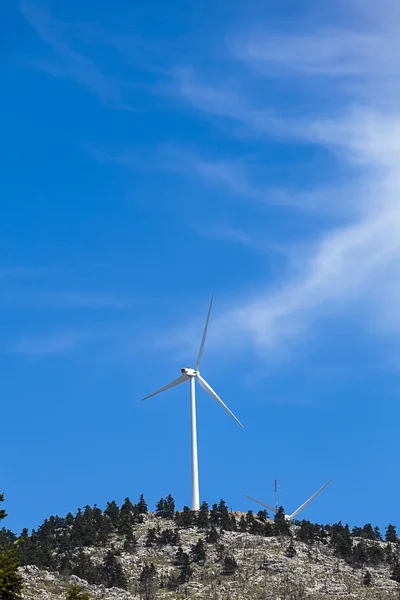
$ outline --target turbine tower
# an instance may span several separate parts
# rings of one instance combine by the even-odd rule
[[[211,311],[213,299],[212,295],[210,303],[195,369],[189,368],[182,368],[180,376],[176,379],[168,384],[142,399],[145,400],[189,380],[190,384],[191,429],[192,474],[192,510],[198,511],[200,507],[199,486],[198,461],[196,414],[195,383],[196,379],[201,387],[228,412],[235,421],[243,428],[243,426],[240,422],[206,381],[200,374],[199,368],[203,353]]]
[[[333,479],[330,479],[315,493],[299,507],[290,515],[285,515],[286,520],[290,521],[294,519],[301,512],[324,490],[329,484]],[[277,513],[278,507],[275,508],[252,497],[247,495],[244,496],[246,497],[270,510],[275,514]],[[276,486],[276,479],[275,484]]]

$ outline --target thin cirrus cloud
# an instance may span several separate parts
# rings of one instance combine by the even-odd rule
[[[106,107],[127,110],[132,110],[133,106],[125,99],[130,86],[124,81],[109,73],[90,57],[90,51],[78,51],[70,39],[74,37],[73,26],[56,19],[43,7],[23,0],[19,7],[21,13],[35,31],[38,36],[51,50],[51,57],[27,63],[44,72],[57,78],[64,78],[72,80],[86,88],[98,98]],[[77,37],[81,47],[85,48],[85,37],[81,32]],[[103,44],[101,37],[98,43]]]
[[[80,336],[76,332],[70,331],[66,331],[55,334],[39,336],[22,336],[16,340],[10,345],[8,350],[9,354],[13,354],[39,358],[49,357],[74,351],[81,342]]]
[[[346,201],[342,207],[347,221],[339,226],[333,224],[308,241],[309,251],[303,252],[303,260],[298,261],[296,270],[287,273],[273,286],[265,284],[264,289],[232,303],[215,323],[214,342],[219,345],[231,345],[235,340],[242,345],[244,340],[258,350],[304,338],[318,318],[337,313],[344,307],[355,306],[364,308],[357,313],[366,315],[364,326],[383,329],[387,332],[397,332],[400,327],[400,317],[388,297],[399,297],[400,263],[400,177],[398,170],[400,155],[400,111],[391,96],[397,88],[392,76],[400,71],[400,39],[389,20],[380,19],[377,30],[349,31],[348,26],[328,36],[323,29],[300,34],[279,36],[280,54],[266,31],[261,37],[258,29],[245,40],[235,36],[228,45],[233,57],[249,69],[242,81],[238,76],[233,93],[231,85],[205,83],[206,75],[199,76],[194,68],[174,71],[175,93],[194,109],[208,118],[228,119],[241,125],[240,135],[257,136],[261,140],[279,136],[287,143],[295,142],[315,145],[329,151],[346,173],[357,174],[356,180],[344,177],[342,182],[346,187]],[[320,84],[322,78],[330,85],[334,76],[336,82],[332,88],[332,98],[324,104],[324,116],[315,116],[310,109],[300,120],[285,114],[285,105],[278,111],[275,106],[264,105],[256,91],[260,78],[275,77],[277,67],[298,85],[300,78],[307,78],[307,84],[311,83],[309,103],[313,107],[318,100],[317,76]],[[341,92],[349,86],[348,77],[357,75],[357,85],[351,87],[351,97]],[[387,61],[389,49],[396,50]],[[231,182],[225,177],[225,184],[229,189]],[[207,180],[211,175],[207,172],[202,174]],[[301,188],[297,190],[300,199],[303,192]],[[375,93],[380,85],[380,95]],[[224,183],[220,176],[217,183]]]

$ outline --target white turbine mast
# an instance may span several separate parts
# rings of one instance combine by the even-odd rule
[[[213,299],[212,295],[210,303],[195,369],[189,368],[182,368],[180,376],[176,379],[168,384],[142,399],[145,400],[189,380],[190,384],[191,427],[192,474],[192,510],[198,511],[200,507],[199,485],[198,462],[197,436],[196,415],[195,384],[196,379],[201,387],[228,412],[233,419],[243,428],[243,426],[240,422],[206,381],[200,374],[199,368],[203,353],[209,322]]]
[[[290,521],[297,517],[325,488],[331,483],[332,479],[330,479],[316,492],[290,515],[285,515],[286,520]],[[250,496],[246,495],[244,496],[248,498],[266,508],[267,508],[275,514],[277,513],[279,507],[274,507],[258,500]],[[277,490],[277,486],[275,489]],[[276,479],[275,484],[276,486]]]

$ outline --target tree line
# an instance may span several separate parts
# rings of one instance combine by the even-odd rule
[[[217,553],[217,559],[221,566],[221,575],[233,576],[238,568],[235,560],[220,541],[223,531],[232,531],[267,537],[279,536],[288,540],[286,556],[293,556],[297,553],[292,540],[296,539],[308,545],[319,544],[329,545],[336,555],[356,568],[389,564],[392,569],[392,578],[400,583],[399,549],[400,544],[395,525],[389,524],[383,534],[370,524],[350,529],[347,524],[337,523],[326,525],[314,524],[306,520],[292,522],[298,527],[292,527],[285,517],[284,509],[280,507],[272,521],[265,510],[238,515],[230,510],[223,499],[210,506],[204,501],[197,512],[186,506],[177,512],[173,497],[169,495],[157,502],[154,513],[160,524],[148,528],[144,544],[148,547],[172,546],[176,548],[174,561],[175,569],[167,579],[159,577],[153,564],[145,564],[139,578],[138,584],[142,594],[150,599],[154,584],[174,589],[189,581],[193,573],[193,564],[203,565],[207,559],[208,545],[213,544]],[[79,508],[75,515],[69,513],[64,517],[52,516],[30,532],[25,528],[19,536],[4,528],[0,530],[0,600],[12,600],[19,597],[21,583],[16,570],[18,565],[35,565],[40,568],[56,570],[65,575],[76,575],[90,583],[126,589],[128,584],[119,559],[121,552],[112,546],[112,537],[116,535],[123,539],[123,552],[135,553],[139,544],[135,533],[149,511],[145,498],[142,494],[135,504],[127,497],[120,507],[115,501],[108,502],[103,511],[98,506]],[[180,543],[180,529],[196,528],[204,534],[188,552],[184,552]],[[90,546],[108,548],[103,561],[94,563],[85,549]],[[16,595],[6,596],[1,590],[6,586],[13,587]],[[0,519],[4,518],[5,512],[0,510]],[[383,540],[386,544],[372,544]]]

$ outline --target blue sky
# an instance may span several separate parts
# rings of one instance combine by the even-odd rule
[[[0,313],[2,378],[1,488],[6,494],[9,528],[35,527],[51,514],[63,514],[80,506],[144,494],[150,505],[171,492],[180,506],[190,503],[189,391],[185,385],[143,404],[139,399],[177,376],[181,366],[194,366],[210,295],[216,295],[201,372],[245,425],[242,431],[207,395],[198,392],[198,413],[201,498],[213,503],[223,497],[234,510],[255,509],[244,493],[272,502],[274,477],[280,481],[282,503],[290,513],[331,476],[335,481],[303,515],[313,521],[386,524],[397,519],[400,485],[396,476],[400,455],[397,429],[400,415],[399,303],[400,216],[399,9],[396,1],[384,0],[376,7],[363,1],[320,3],[313,1],[184,2],[62,1],[8,3],[3,20],[0,111],[1,129]]]

